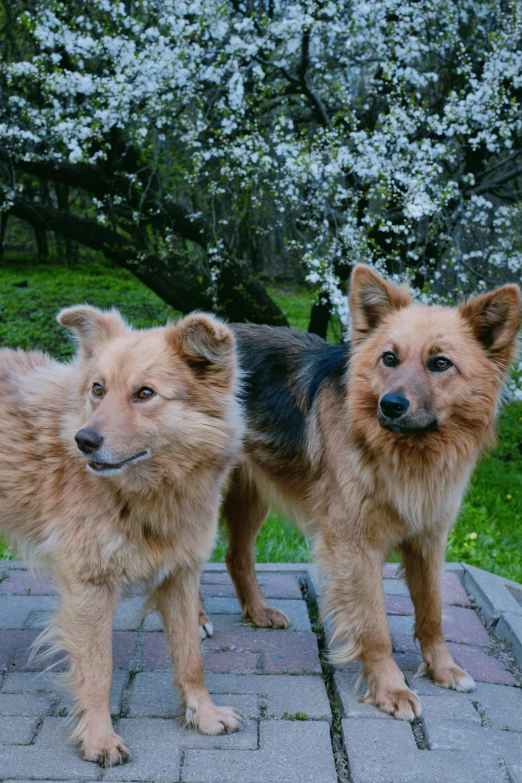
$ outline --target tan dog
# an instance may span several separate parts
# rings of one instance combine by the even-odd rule
[[[467,691],[475,687],[472,679],[453,662],[442,634],[440,580],[448,532],[455,520],[472,471],[482,450],[493,443],[495,414],[504,379],[514,357],[520,321],[520,291],[511,284],[452,309],[411,303],[408,293],[389,284],[367,266],[357,266],[352,275],[350,300],[353,323],[352,346],[332,346],[317,337],[280,328],[238,326],[234,328],[245,381],[245,405],[247,413],[246,460],[234,477],[224,504],[229,536],[227,564],[246,617],[259,626],[286,627],[289,618],[267,604],[254,572],[254,541],[272,503],[290,511],[306,533],[314,538],[316,554],[327,578],[324,587],[324,612],[334,619],[335,662],[361,657],[368,684],[366,700],[399,718],[412,720],[421,713],[420,700],[407,686],[393,658],[382,585],[382,565],[392,550],[400,551],[416,615],[415,634],[421,645],[425,669],[440,686]]]
[[[0,350],[0,521],[8,536],[50,563],[60,594],[62,608],[42,640],[66,651],[71,665],[67,678],[75,700],[74,715],[79,719],[73,735],[84,758],[110,766],[129,759],[128,745],[112,729],[109,706],[112,670],[112,628],[114,612],[122,589],[138,580],[149,584],[149,606],[157,608],[162,618],[187,721],[206,735],[238,730],[241,720],[236,710],[214,706],[204,682],[198,625],[199,572],[212,551],[222,488],[240,445],[243,425],[235,395],[236,371],[234,340],[230,330],[217,319],[201,314],[190,315],[175,325],[144,331],[132,331],[115,311],[104,312],[85,306],[63,310],[57,320],[74,331],[80,346],[74,363],[61,364],[38,352]]]

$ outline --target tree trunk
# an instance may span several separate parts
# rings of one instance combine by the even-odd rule
[[[8,218],[8,214],[5,210],[0,213],[0,266],[3,265],[4,256],[5,252],[5,247],[4,242],[7,224]]]
[[[322,339],[326,339],[331,311],[331,305],[329,299],[325,302],[316,302],[312,308],[307,332],[319,335]]]

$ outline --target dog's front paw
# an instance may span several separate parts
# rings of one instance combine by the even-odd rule
[[[125,741],[115,733],[113,732],[105,736],[96,737],[83,739],[80,746],[80,751],[82,758],[89,761],[93,761],[103,767],[110,767],[124,764],[130,760],[131,756],[131,752],[129,747]]]
[[[417,678],[425,675],[429,675],[437,685],[443,688],[452,689],[463,692],[470,692],[474,690],[476,686],[475,682],[470,675],[454,663],[451,665],[435,667],[423,662],[416,674]]]
[[[384,687],[377,686],[369,688],[362,701],[373,705],[398,719],[412,722],[422,714],[422,707],[421,702],[417,695],[407,687],[398,688]]]
[[[195,727],[203,734],[208,735],[217,735],[229,732],[235,732],[239,730],[243,722],[242,714],[234,708],[224,707],[218,707],[211,702],[210,703],[198,706],[191,706],[187,705],[185,717],[186,723]]]
[[[284,612],[269,606],[260,606],[246,610],[244,619],[251,622],[258,627],[269,627],[275,629],[287,629],[292,624],[289,618]]]

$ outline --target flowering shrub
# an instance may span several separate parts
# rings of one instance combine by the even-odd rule
[[[23,14],[17,27],[18,44],[1,65],[0,128],[4,210],[11,208],[26,186],[26,175],[49,161],[62,174],[68,167],[109,171],[112,186],[96,194],[85,185],[100,224],[128,232],[139,225],[144,249],[139,262],[146,265],[150,246],[165,265],[174,253],[190,259],[203,257],[215,303],[219,307],[219,281],[228,264],[247,262],[259,271],[272,258],[301,261],[319,299],[327,300],[346,328],[350,322],[344,285],[352,264],[363,261],[402,280],[407,275],[420,297],[445,301],[521,277],[522,173],[522,3],[518,0],[351,0],[136,0],[130,3],[93,0],[87,5],[46,0]],[[180,204],[206,241],[198,248],[198,235],[187,241],[176,220],[157,226],[152,217],[165,213],[165,203]],[[125,163],[128,149],[138,150],[134,167]],[[146,201],[152,188],[163,200]]]

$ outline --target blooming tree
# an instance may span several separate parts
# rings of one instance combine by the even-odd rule
[[[90,4],[46,0],[15,18],[0,73],[0,152],[3,210],[95,247],[133,271],[179,309],[210,305],[231,317],[284,324],[284,318],[255,276],[273,258],[301,264],[318,297],[310,328],[324,334],[331,310],[345,327],[350,323],[344,284],[352,264],[363,261],[399,279],[408,276],[420,297],[444,301],[507,281],[520,281],[522,266],[522,111],[522,3],[518,0],[294,0],[131,0],[125,3],[91,0]],[[83,212],[35,203],[30,193],[36,179],[81,189]]]

